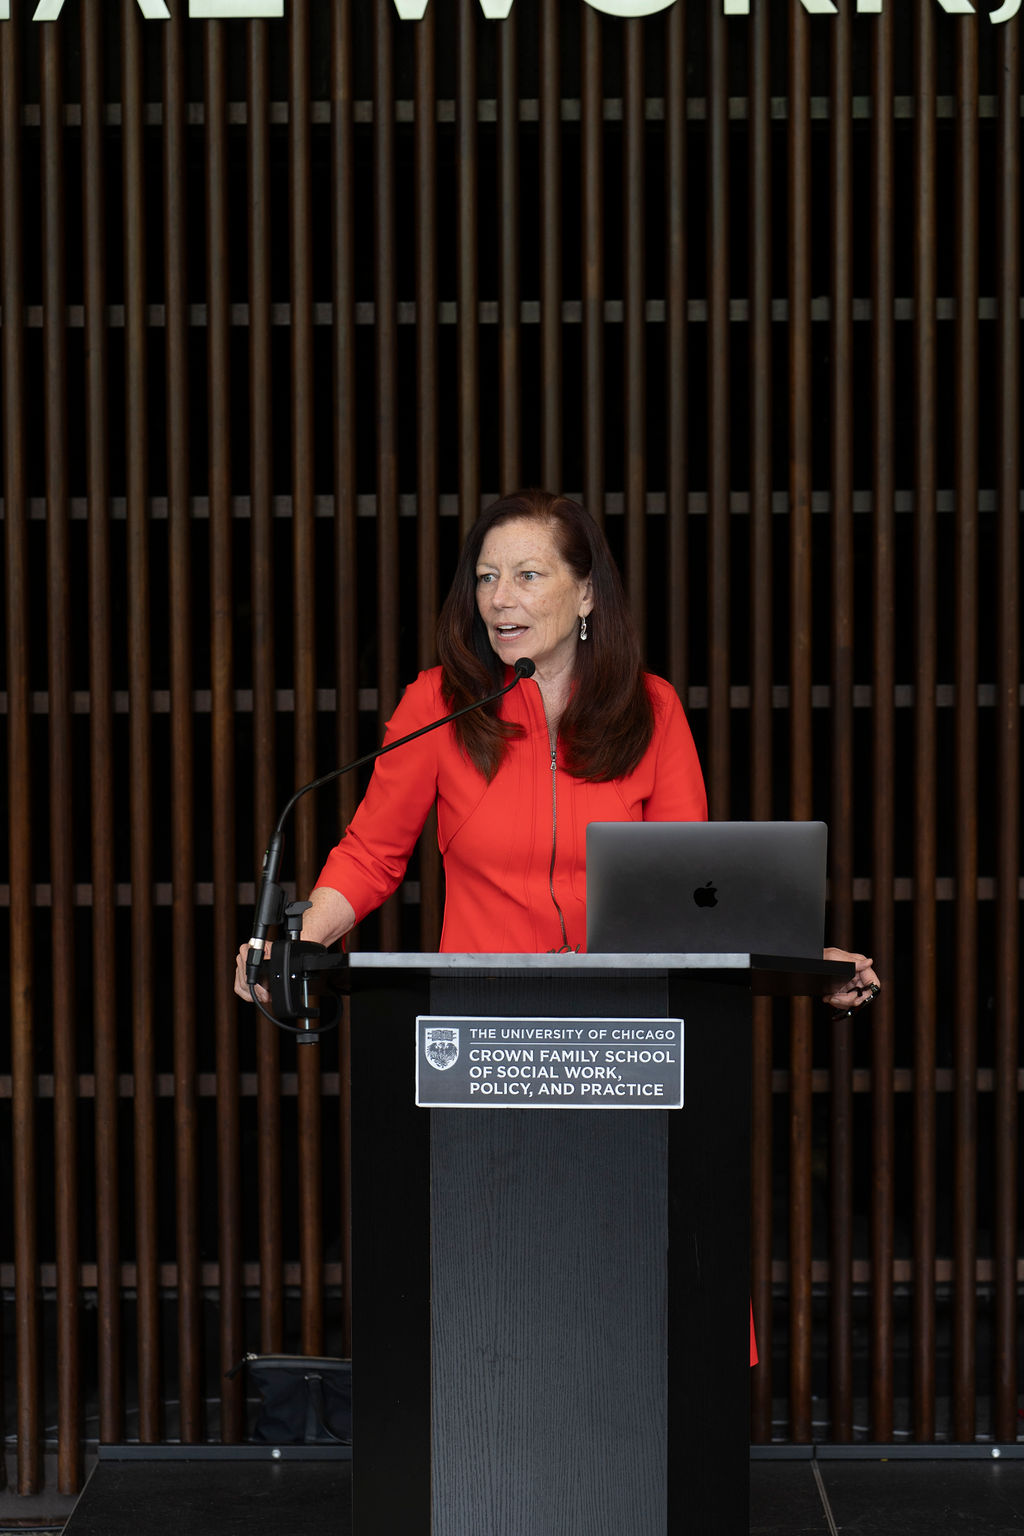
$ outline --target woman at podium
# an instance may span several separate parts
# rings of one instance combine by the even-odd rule
[[[440,950],[469,953],[582,951],[586,942],[585,828],[594,821],[707,819],[703,776],[681,702],[669,682],[643,670],[639,640],[604,533],[580,504],[564,496],[529,489],[494,502],[469,532],[438,623],[438,664],[411,682],[387,726],[386,744],[490,695],[515,678],[515,664],[527,658],[534,670],[502,697],[378,759],[364,800],[322,869],[303,922],[302,938],[330,946],[396,890],[431,807],[435,806],[447,888]],[[866,957],[830,952],[859,966],[853,985],[828,1000],[838,1007],[856,1006],[877,980]],[[249,1000],[242,945],[234,989]]]

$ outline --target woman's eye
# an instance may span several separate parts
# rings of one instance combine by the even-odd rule
[[[493,577],[491,573],[478,573],[477,579],[479,584],[483,584],[492,581]]]

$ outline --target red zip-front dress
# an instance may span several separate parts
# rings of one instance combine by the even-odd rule
[[[491,783],[465,758],[452,727],[444,727],[378,760],[367,793],[341,841],[330,854],[317,883],[343,892],[360,920],[395,891],[432,804],[437,804],[438,839],[445,866],[446,898],[441,951],[475,953],[523,953],[586,947],[585,836],[590,821],[707,819],[706,795],[696,751],[679,699],[667,681],[648,676],[656,723],[651,744],[637,768],[621,779],[593,784],[572,777],[552,756],[541,695],[535,681],[525,680],[502,701],[502,715],[524,727],[525,735],[510,742],[504,759]],[[386,729],[385,743],[415,730],[446,713],[439,667],[421,673],[406,691]]]

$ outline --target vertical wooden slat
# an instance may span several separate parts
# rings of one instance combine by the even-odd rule
[[[624,478],[625,538],[625,578],[629,604],[643,632],[646,622],[646,419],[645,210],[644,145],[645,105],[644,78],[644,23],[640,18],[623,21],[623,290],[623,393],[625,468]]]
[[[333,258],[332,284],[334,353],[333,366],[335,395],[334,428],[336,631],[336,677],[338,712],[338,759],[341,764],[357,756],[358,737],[357,598],[358,588],[356,558],[357,469],[354,193],[355,165],[353,56],[351,0],[341,0],[332,13],[332,224]],[[343,826],[353,814],[359,793],[355,775],[346,775],[339,780],[339,814]]]
[[[935,704],[937,675],[936,530],[937,488],[935,460],[937,331],[936,324],[936,62],[934,9],[929,0],[918,0],[915,35],[914,370],[914,533],[915,603],[914,680],[914,932],[913,937],[914,1059],[913,1245],[915,1277],[912,1320],[914,1435],[921,1442],[935,1437],[936,1069],[936,837],[937,741]]]
[[[183,18],[175,14],[164,31],[164,107],[165,331],[167,388],[168,572],[171,718],[172,968],[174,1023],[177,1310],[180,1439],[187,1444],[202,1439],[204,1398],[202,1365],[203,1307],[200,1271],[197,1058],[195,988],[195,822],[192,627],[182,618],[192,611],[190,499],[189,495],[188,340],[186,118]]]
[[[1019,22],[1015,20],[1002,33],[999,41],[997,267],[999,333],[997,360],[998,460],[997,483],[998,511],[997,789],[998,825],[996,916],[995,1165],[994,1249],[995,1295],[993,1428],[997,1441],[1016,1440],[1018,1420],[1016,1236],[1018,1201],[1018,1069],[1020,820],[1020,614],[1019,610],[1021,357],[1020,350],[1020,65]]]
[[[873,662],[872,677],[874,728],[872,746],[873,956],[880,974],[888,978],[893,974],[894,785],[895,749],[894,737],[895,479],[894,453],[895,333],[892,8],[877,19],[873,34],[872,202],[873,426]],[[893,984],[888,985],[878,1002],[872,1020],[872,1367],[871,1416],[873,1437],[883,1443],[891,1438],[893,1425],[893,1312],[894,1205]]]
[[[832,438],[831,495],[831,730],[830,905],[830,941],[848,948],[854,946],[853,878],[854,654],[853,420],[854,416],[853,351],[853,204],[852,183],[853,119],[851,22],[845,10],[832,26],[831,207],[832,282],[831,287],[831,416]],[[853,1148],[852,1023],[846,1020],[831,1025],[830,1201],[829,1206],[830,1308],[829,1338],[831,1437],[838,1442],[850,1441],[853,1429],[852,1334],[853,1272],[852,1211]]]
[[[374,0],[374,168],[376,347],[377,489],[378,712],[381,731],[398,700],[397,596],[398,566],[397,384],[396,261],[393,31],[392,8],[385,0]]]
[[[54,1204],[57,1272],[56,1321],[58,1425],[58,1486],[62,1493],[76,1492],[79,1485],[81,1425],[78,1312],[77,1082],[73,900],[73,775],[71,733],[71,679],[70,540],[68,490],[67,375],[63,121],[63,53],[59,28],[49,27],[40,39],[44,306],[44,444],[46,460],[47,610],[51,910],[53,1013],[55,1168]]]
[[[585,505],[595,520],[603,524],[605,511],[604,402],[604,254],[602,24],[598,12],[585,4],[581,11],[581,161],[582,364],[583,484]]]
[[[133,0],[123,0],[121,12],[126,385],[126,461],[128,572],[128,635],[131,874],[131,986],[134,1092],[134,1128],[139,1438],[142,1443],[157,1443],[161,1434],[155,1063],[153,1000],[153,920],[151,664],[148,478],[148,391],[144,120],[141,17]]]
[[[541,480],[546,487],[561,491],[563,479],[562,458],[562,322],[561,125],[559,26],[559,0],[541,0],[539,51],[540,184],[541,420]]]
[[[236,947],[235,827],[233,786],[235,777],[231,458],[230,437],[230,300],[228,254],[228,182],[226,69],[224,23],[207,22],[204,33],[206,198],[207,347],[209,463],[210,614],[212,742],[211,784],[213,797],[214,954],[228,959]],[[226,984],[216,988],[214,1004],[217,1080],[218,1247],[220,1267],[219,1347],[221,1375],[221,1438],[227,1444],[244,1436],[244,1401],[241,1375],[229,1380],[223,1375],[241,1360],[243,1345],[241,1246],[241,1180],[237,1013]]]
[[[440,469],[438,443],[438,277],[436,77],[435,12],[430,8],[416,27],[415,84],[417,430],[417,580],[418,662],[423,669],[434,662],[439,578],[439,511]],[[420,943],[424,952],[438,948],[442,922],[441,865],[434,815],[430,816],[420,841]]]
[[[668,676],[685,701],[689,683],[688,582],[688,435],[687,280],[688,266],[686,90],[686,14],[683,6],[672,6],[666,16],[666,98],[665,102],[666,170],[665,193],[666,241],[665,393],[667,442],[665,487],[667,546]]]
[[[731,715],[730,676],[730,370],[729,149],[728,20],[720,8],[712,5],[708,13],[707,133],[708,137],[707,282],[708,522],[708,747],[705,774],[708,784],[709,815],[714,819],[725,819],[729,816]]]
[[[314,380],[313,367],[312,210],[308,0],[295,0],[290,11],[290,68],[289,125],[291,278],[293,631],[295,719],[294,779],[298,785],[316,777],[316,700],[314,440],[313,425]],[[297,1057],[298,1087],[298,1158],[300,1241],[302,1268],[302,1342],[305,1353],[321,1354],[323,1329],[322,1107],[319,1049],[308,1041]],[[308,891],[316,876],[315,799],[308,795],[296,808],[296,880],[299,891]]]
[[[312,206],[309,0],[295,0],[289,8],[289,209],[291,304],[292,545],[293,561],[292,581],[295,712],[294,781],[299,786],[316,776],[315,570],[313,380]],[[315,796],[306,796],[295,809],[295,860],[297,888],[304,893],[316,877]]]
[[[83,269],[85,362],[85,425],[88,538],[92,936],[93,1067],[94,1073],[99,1440],[104,1443],[118,1443],[124,1435],[120,1286],[117,1017],[116,980],[111,603],[108,425],[108,355],[106,309],[106,250],[103,100],[103,43],[101,7],[81,8]]]
[[[31,821],[29,578],[25,444],[24,293],[22,251],[20,24],[16,15],[0,28],[0,198],[3,326],[0,341],[2,380],[7,655],[10,876],[10,1009],[12,1088],[13,1233],[15,1249],[15,1325],[18,1456],[17,1486],[20,1494],[33,1494],[41,1488],[42,1458],[36,1216]]]
[[[515,490],[521,482],[522,414],[520,363],[519,175],[517,41],[515,10],[498,23],[498,143],[499,225],[497,236],[499,244],[499,489],[503,495]]]
[[[271,341],[271,243],[272,215],[270,161],[268,23],[256,19],[247,25],[247,144],[249,204],[249,312],[250,516],[252,631],[254,814],[257,843],[253,869],[260,869],[263,848],[277,817],[275,759],[275,603],[277,594],[273,539],[273,375]],[[280,1082],[281,1034],[266,1018],[253,1020],[257,1031],[260,1303],[260,1350],[266,1353],[282,1350],[284,1313],[281,1163],[282,1150]]]
[[[759,6],[752,12],[749,42],[749,266],[750,484],[749,537],[751,580],[750,599],[750,817],[769,820],[773,813],[772,690],[773,680],[772,427],[771,108],[769,16],[766,6]],[[751,1435],[756,1443],[770,1443],[772,1436],[772,1062],[772,1006],[769,999],[754,1000],[752,1026],[752,1298],[760,1364],[752,1379]]]
[[[978,406],[978,85],[977,30],[973,17],[956,22],[957,39],[954,204],[956,306],[954,384],[955,502],[956,506],[954,615],[956,887],[954,959],[954,1075],[954,1185],[953,1435],[959,1442],[972,1440],[975,1432],[976,1344],[977,1092],[977,744]]]
[[[332,123],[331,127],[333,359],[334,393],[335,583],[337,597],[335,624],[335,661],[337,700],[337,747],[339,764],[357,757],[358,718],[356,516],[355,303],[353,69],[351,0],[340,0],[332,9],[331,58]],[[350,1037],[347,1011],[340,1024],[339,1062],[341,1132],[339,1154],[340,1158],[342,1269],[342,1336],[345,1355],[351,1353],[351,1238]],[[345,825],[354,811],[358,789],[354,774],[339,779],[338,806],[341,825]]]
[[[393,51],[394,12],[389,0],[374,0],[374,149],[377,471],[376,503],[377,525],[377,563],[378,717],[381,734],[399,696],[399,669],[398,422],[397,251],[395,196],[395,89]],[[388,951],[400,948],[399,897],[396,893],[381,912],[381,947]]]
[[[811,281],[810,48],[809,17],[797,4],[790,8],[789,165],[790,559],[790,800],[793,819],[806,819],[811,813],[811,537],[812,483],[811,430],[813,407],[811,368]],[[797,1443],[811,1440],[811,1356],[812,1348],[811,1279],[812,1154],[811,1021],[809,1000],[799,999],[792,1005],[790,1035],[790,1434]]]
[[[439,476],[437,395],[438,389],[437,323],[438,317],[436,75],[435,14],[429,7],[416,29],[415,161],[416,181],[417,449],[418,658],[422,668],[434,660],[438,593]]]
[[[457,171],[457,282],[459,444],[459,527],[463,538],[479,514],[481,499],[479,454],[480,428],[479,373],[479,281],[477,260],[478,238],[477,220],[478,180],[476,33],[477,11],[475,0],[458,0],[457,43],[456,151]]]

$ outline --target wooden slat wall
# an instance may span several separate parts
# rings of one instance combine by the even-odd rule
[[[788,647],[790,780],[789,809],[794,819],[810,816],[811,638],[809,630],[813,435],[811,220],[815,213],[811,164],[810,25],[807,14],[794,6],[789,19],[788,221],[789,379],[789,504],[788,527],[789,615]],[[800,1443],[812,1438],[812,1111],[812,1029],[810,1001],[800,998],[790,1009],[789,1046],[789,1320],[791,1335],[789,1355],[789,1433]]]
[[[200,1166],[198,1139],[199,1106],[196,1090],[196,941],[193,904],[188,897],[195,884],[196,856],[193,832],[196,808],[194,781],[195,729],[190,705],[194,676],[192,626],[171,622],[169,638],[170,709],[177,726],[171,739],[172,925],[175,1102],[174,1117],[178,1307],[179,1432],[183,1442],[201,1441],[204,1428],[202,1294],[200,1284]],[[187,265],[189,218],[188,200],[184,25],[179,15],[170,22],[164,53],[163,88],[164,126],[163,159],[168,497],[168,604],[171,615],[189,613],[193,601],[192,556],[194,539],[190,513],[189,464]]]
[[[218,22],[206,27],[203,40],[205,156],[204,198],[207,313],[207,439],[209,446],[209,639],[212,720],[210,778],[214,798],[211,841],[214,897],[214,953],[230,952],[238,921],[236,914],[234,792],[236,773],[234,701],[235,653],[233,616],[235,583],[231,501],[233,464],[231,421],[230,294],[228,283],[231,232],[228,206],[227,41],[225,25]],[[213,1009],[217,1079],[216,1165],[219,1196],[217,1212],[217,1249],[220,1268],[218,1362],[222,1376],[239,1362],[243,1352],[240,1115],[238,1088],[238,1034],[233,1001],[224,988],[216,988]],[[223,1382],[221,1397],[223,1439],[233,1441],[244,1436],[243,1383],[237,1376]],[[298,715],[302,688],[297,663],[294,691]],[[294,528],[302,526],[301,499],[296,494]]]
[[[116,907],[112,600],[110,496],[110,402],[108,396],[109,345],[106,303],[106,263],[109,240],[105,216],[107,192],[103,148],[103,39],[100,7],[82,9],[82,136],[84,337],[86,353],[84,385],[86,499],[88,531],[88,646],[90,827],[92,1014],[91,1020],[95,1134],[94,1248],[97,1272],[96,1291],[99,1437],[113,1443],[124,1435],[123,1370],[123,1316],[120,1273],[119,1111],[117,1025],[124,1009],[117,1006]],[[187,705],[181,733],[187,743],[192,723]]]
[[[752,1292],[763,1361],[752,1378],[753,1439],[1014,1439],[1017,1433],[1020,899],[1020,24],[949,15],[919,0],[909,21],[755,4],[749,18],[681,0],[657,17],[622,23],[577,0],[519,0],[501,23],[461,0],[401,23],[391,0],[290,0],[285,21],[149,23],[125,0],[81,7],[79,56],[60,22],[0,21],[0,371],[6,669],[0,698],[8,791],[0,911],[8,935],[10,1032],[0,1036],[0,1165],[13,1193],[0,1222],[0,1277],[15,1353],[0,1360],[0,1401],[24,1494],[43,1486],[45,1382],[56,1382],[56,1480],[65,1493],[81,1485],[83,1424],[105,1441],[244,1437],[242,1378],[224,1379],[245,1349],[348,1350],[347,1031],[298,1052],[231,998],[228,978],[269,828],[289,788],[374,742],[410,674],[432,661],[433,629],[455,548],[487,497],[527,479],[582,494],[616,546],[652,659],[688,701],[716,816],[819,816],[831,823],[830,937],[872,953],[887,985],[868,1022],[830,1027],[811,1003],[755,1009]],[[438,854],[428,830],[402,893],[356,943],[434,947],[443,910]],[[289,876],[303,893],[360,789],[346,778],[289,829]]]
[[[273,530],[272,357],[270,253],[273,207],[270,170],[268,26],[256,22],[248,28],[247,88],[249,211],[249,379],[251,522],[251,571],[253,714],[252,722],[254,831],[253,868],[258,867],[261,843],[277,818],[274,748],[276,726],[274,664],[276,635]],[[257,1025],[260,1308],[259,1352],[281,1352],[284,1336],[282,1189],[282,1120],[279,1078],[281,1068],[280,1033],[262,1017]]]
[[[754,13],[748,41],[749,61],[748,152],[750,168],[748,202],[749,319],[747,349],[750,396],[748,433],[750,460],[749,543],[749,591],[750,749],[744,766],[750,780],[750,816],[768,820],[774,803],[772,754],[761,749],[773,732],[773,582],[765,576],[773,567],[773,461],[784,459],[782,449],[773,444],[772,409],[773,398],[772,273],[771,35],[766,7]],[[771,1002],[762,998],[754,1001],[752,1043],[751,1287],[761,1365],[751,1379],[751,1437],[761,1444],[771,1442],[773,1431],[773,1219],[773,1023]]]
[[[134,1213],[137,1276],[136,1323],[138,1438],[143,1444],[160,1442],[162,1414],[155,1068],[156,1054],[154,978],[155,946],[152,679],[151,578],[148,403],[149,364],[142,22],[136,7],[124,0],[121,7],[122,172],[121,197],[123,240],[125,334],[125,399],[123,429],[126,519],[129,790],[128,803],[131,902],[129,951],[132,1093]]]
[[[42,249],[44,276],[44,440],[46,463],[48,721],[49,731],[52,1010],[54,1083],[55,1251],[57,1264],[56,1345],[61,1367],[58,1378],[58,1482],[63,1487],[74,1486],[78,1473],[82,1420],[79,1363],[76,1006],[73,888],[73,772],[70,656],[71,634],[71,586],[68,487],[67,357],[65,248],[62,40],[58,29],[50,29],[42,41],[40,67],[42,162]]]
[[[873,954],[882,975],[893,976],[895,786],[894,782],[895,592],[895,274],[893,102],[893,15],[890,7],[875,30],[872,49],[871,240],[872,352],[871,381],[873,482],[872,597],[872,802]],[[872,1153],[873,1175],[871,1228],[873,1344],[871,1402],[872,1432],[879,1441],[890,1440],[894,1429],[894,1298],[891,1284],[875,1277],[890,1276],[894,1255],[895,1152],[893,990],[887,989],[872,1020]]]
[[[998,113],[997,311],[1000,319],[997,359],[999,391],[997,494],[998,535],[997,646],[997,790],[1000,833],[996,853],[996,886],[995,1153],[995,1213],[994,1217],[995,1299],[993,1422],[996,1437],[1008,1440],[1016,1437],[1018,1382],[1015,1368],[1018,1306],[1016,1229],[1019,1188],[1018,1096],[1020,967],[1020,598],[1017,577],[1020,567],[1020,381],[1021,377],[1020,312],[1021,273],[1020,112],[1021,69],[1018,32],[1000,39]]]
[[[305,0],[297,0],[290,9],[289,88],[289,213],[291,281],[292,467],[294,739],[294,783],[304,783],[316,776],[316,648],[314,486],[312,212],[309,7]],[[322,1138],[319,1055],[311,1049],[298,1057],[298,1199],[303,1283],[301,1340],[304,1353],[323,1353],[323,1303]],[[317,870],[314,806],[309,799],[298,808],[294,832],[296,881],[304,893],[312,885]]]
[[[331,140],[330,144],[333,348],[331,358],[333,390],[333,460],[334,505],[333,590],[335,603],[333,656],[336,679],[335,750],[339,764],[353,760],[357,754],[358,729],[357,644],[359,608],[356,551],[357,536],[355,310],[355,208],[354,81],[351,0],[339,0],[333,8],[330,43]],[[351,1235],[348,1198],[351,1152],[349,1131],[350,1057],[346,1018],[339,1025],[339,1101],[341,1124],[338,1146],[340,1251],[341,1269],[338,1299],[341,1310],[341,1352],[347,1358],[351,1353]],[[336,802],[338,826],[347,824],[357,804],[357,786],[351,776],[341,776]]]
[[[955,259],[954,390],[955,591],[953,617],[955,698],[954,741],[955,871],[954,980],[957,1024],[954,1055],[954,1195],[953,1430],[957,1439],[972,1439],[975,1429],[976,1348],[975,1281],[978,1158],[976,1081],[978,1053],[976,990],[978,958],[975,890],[979,871],[976,810],[978,785],[977,738],[978,622],[978,302],[979,296],[977,170],[978,57],[976,31],[960,27],[956,56],[953,215]]]
[[[935,1173],[937,1140],[936,1114],[937,910],[934,896],[937,873],[937,720],[934,705],[938,675],[938,606],[934,580],[937,567],[936,216],[937,212],[936,125],[936,58],[934,18],[926,0],[920,0],[915,17],[915,90],[918,106],[914,129],[914,545],[914,720],[913,873],[915,894],[913,944],[914,1187],[913,1252],[915,1276],[912,1323],[914,1430],[919,1441],[932,1440],[936,1427],[936,1296],[933,1282],[937,1250]]]
[[[854,641],[855,593],[850,577],[854,562],[854,455],[853,422],[854,381],[853,270],[853,98],[852,29],[849,15],[844,13],[833,30],[831,72],[833,111],[830,123],[830,169],[832,192],[830,215],[831,261],[831,513],[832,529],[830,574],[831,628],[831,788],[833,811],[830,823],[831,920],[837,933],[854,933],[853,883],[856,867],[853,820],[854,764],[848,745],[853,738],[856,662]],[[852,1088],[855,1031],[851,1020],[833,1025],[830,1056],[829,1221],[830,1305],[829,1332],[831,1436],[839,1443],[853,1438],[853,1248],[854,1106]]]
[[[13,20],[0,37],[0,146],[4,167],[0,204],[2,208],[2,360],[6,639],[10,942],[10,1164],[12,1185],[15,1361],[4,1361],[4,1408],[18,1435],[17,1488],[31,1493],[40,1482],[42,1462],[39,1334],[37,1189],[35,1175],[36,1107],[34,1089],[34,996],[32,797],[33,761],[30,738],[30,651],[29,628],[30,561],[27,493],[25,379],[24,264],[20,242],[8,232],[21,230],[23,202],[21,99],[18,22]],[[40,570],[34,576],[40,588],[46,579]]]
[[[583,488],[585,503],[601,525],[605,516],[604,380],[604,327],[605,303],[602,42],[602,27],[597,13],[585,6],[581,18],[580,68],[581,72],[581,272]],[[669,149],[677,177],[682,171],[682,149],[678,146],[679,121]],[[679,306],[686,298],[682,293],[669,301],[679,327]],[[669,392],[669,410],[678,409],[677,393]],[[681,237],[677,236],[674,267],[678,268]],[[683,421],[680,415],[669,417],[676,423]],[[672,78],[679,80],[678,63]],[[675,21],[677,35],[681,25]]]

